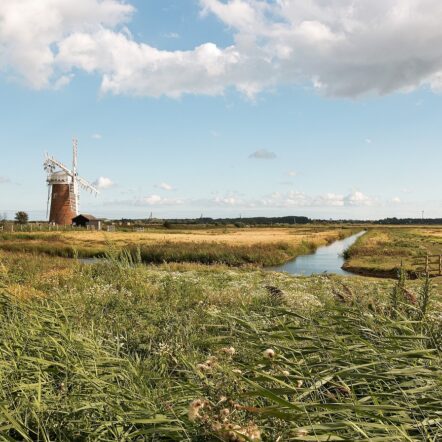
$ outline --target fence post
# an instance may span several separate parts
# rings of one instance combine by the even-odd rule
[[[442,276],[442,254],[440,255],[439,256],[439,276]]]
[[[428,277],[429,275],[429,256],[427,252],[426,259],[425,272]]]

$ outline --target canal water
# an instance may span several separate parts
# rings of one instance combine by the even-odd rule
[[[303,255],[282,265],[268,268],[267,270],[281,272],[285,272],[297,275],[302,275],[309,276],[313,274],[319,274],[324,273],[353,276],[353,274],[342,269],[345,260],[343,256],[345,250],[351,246],[359,237],[366,233],[365,230],[343,240],[339,240],[327,246],[320,247],[313,254]]]

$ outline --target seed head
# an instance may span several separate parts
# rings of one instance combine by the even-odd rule
[[[226,408],[220,411],[220,416],[224,418],[230,415],[230,410]]]
[[[235,348],[231,346],[232,347],[225,347],[221,349],[220,350],[221,353],[225,353],[227,355],[232,356],[236,353],[236,349]]]
[[[263,352],[263,356],[268,359],[274,359],[276,355],[275,351],[273,349],[269,348]]]
[[[197,369],[202,372],[210,372],[212,369],[213,368],[206,364],[197,364]]]
[[[196,399],[190,404],[188,412],[188,417],[191,422],[195,422],[197,420],[202,418],[200,411],[204,408],[205,404],[205,401],[200,399]]]

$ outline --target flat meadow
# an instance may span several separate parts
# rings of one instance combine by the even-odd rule
[[[23,252],[30,252],[55,256],[88,258],[104,256],[109,248],[129,250],[133,255],[138,254],[144,263],[183,262],[191,262],[207,264],[225,264],[235,266],[248,265],[268,266],[281,264],[300,255],[312,252],[318,247],[349,236],[362,229],[345,226],[300,226],[288,228],[245,228],[179,229],[147,229],[143,232],[131,231],[127,232],[65,231],[0,233],[0,250]]]
[[[442,226],[413,226],[385,227],[371,227],[366,235],[362,236],[346,253],[346,259],[345,268],[351,271],[359,273],[394,277],[401,264],[410,274],[422,268],[426,255],[442,255]]]
[[[1,238],[0,262],[0,439],[32,441],[71,440],[133,441],[437,441],[442,439],[442,299],[433,280],[423,278],[408,280],[404,270],[399,278],[345,277],[322,274],[303,278],[261,269],[273,256],[281,243],[290,245],[285,260],[352,233],[354,228],[317,226],[280,229],[235,229],[224,231],[115,233],[112,239],[100,232],[22,232]],[[188,243],[201,254],[214,253],[207,262],[178,250],[172,258],[148,262],[142,248],[168,243],[168,253]],[[82,249],[100,250],[101,259],[91,266],[77,259]],[[56,250],[62,245],[73,249],[72,255],[60,256],[38,247],[54,245]],[[271,258],[252,254],[254,247],[271,250]]]

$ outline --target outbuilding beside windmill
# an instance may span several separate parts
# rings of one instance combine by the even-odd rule
[[[101,230],[102,226],[102,220],[98,219],[92,215],[88,214],[80,214],[72,219],[72,224],[75,226],[79,227],[83,227],[94,230]]]

